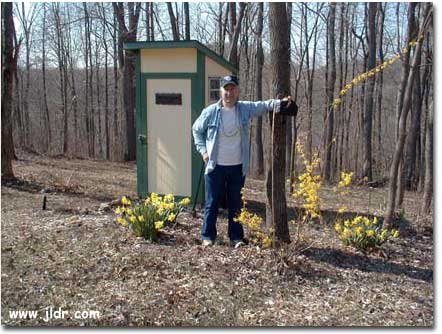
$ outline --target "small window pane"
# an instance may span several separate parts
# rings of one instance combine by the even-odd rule
[[[210,79],[210,89],[219,89],[220,82],[219,78],[213,79],[214,78]]]
[[[220,96],[219,95],[219,91],[217,90],[212,90],[214,91],[210,91],[210,100],[217,100],[215,101],[219,100]]]

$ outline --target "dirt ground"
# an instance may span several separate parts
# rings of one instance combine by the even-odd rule
[[[433,230],[431,217],[422,217],[417,214],[421,195],[407,192],[405,200],[405,219],[400,226],[401,237],[383,246],[383,252],[366,255],[342,245],[333,228],[333,218],[338,207],[344,203],[353,212],[381,215],[385,207],[387,190],[352,187],[349,195],[339,200],[326,188],[322,193],[325,222],[308,224],[305,234],[310,246],[300,253],[287,249],[283,254],[249,245],[238,250],[228,246],[226,234],[226,217],[222,214],[218,223],[221,241],[212,248],[203,248],[198,237],[203,215],[200,209],[195,219],[188,211],[179,216],[177,227],[164,230],[158,243],[151,243],[132,235],[128,229],[117,224],[110,203],[124,195],[136,197],[136,167],[134,163],[114,163],[99,161],[58,159],[27,155],[14,162],[14,170],[19,181],[12,183],[2,182],[1,193],[1,286],[2,326],[208,326],[212,327],[265,326],[434,326],[433,253]],[[263,214],[264,210],[263,181],[247,179],[245,195],[252,211]],[[296,216],[295,202],[289,199],[289,216]],[[36,311],[23,319],[17,319],[17,311]],[[47,199],[47,210],[42,210],[43,196]]]

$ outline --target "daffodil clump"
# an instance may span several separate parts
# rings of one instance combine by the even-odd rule
[[[299,183],[295,184],[295,191],[293,195],[295,199],[301,199],[303,203],[302,206],[305,210],[305,212],[302,220],[305,221],[309,219],[319,218],[321,216],[320,207],[321,201],[319,195],[319,191],[321,187],[322,183],[321,175],[317,171],[320,161],[320,160],[317,156],[310,162],[305,158],[301,144],[297,144],[297,149],[303,158],[303,162],[306,170],[298,177]]]
[[[115,212],[118,216],[116,220],[119,224],[129,227],[135,235],[152,241],[156,241],[158,231],[175,222],[179,214],[183,211],[184,207],[190,204],[190,198],[185,198],[178,202],[176,202],[174,196],[170,194],[163,197],[153,192],[148,198],[141,202],[133,202],[125,196],[121,199],[121,205],[115,209]]]
[[[361,251],[366,252],[371,251],[380,247],[384,243],[391,238],[399,238],[399,231],[394,229],[390,230],[383,228],[381,224],[376,217],[372,219],[364,216],[357,216],[352,219],[346,220],[344,222],[338,221],[335,225],[335,229],[339,236],[339,238],[345,245],[353,247]]]

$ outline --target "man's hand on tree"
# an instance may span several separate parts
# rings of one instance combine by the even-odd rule
[[[289,97],[284,97],[280,102],[280,108],[279,113],[282,115],[287,116],[291,116],[296,117],[298,109],[298,107],[295,102],[291,98],[291,96],[287,96]]]

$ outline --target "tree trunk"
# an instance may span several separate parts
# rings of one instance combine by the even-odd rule
[[[171,2],[167,2],[167,5],[169,16],[172,32],[173,39],[174,41],[178,41],[180,39],[179,34],[177,23],[177,19],[175,17]]]
[[[117,154],[120,150],[117,151],[117,148],[122,148],[121,142],[119,139],[119,128],[120,130],[118,114],[119,110],[118,106],[119,104],[118,98],[119,92],[119,88],[118,81],[119,83],[118,61],[120,60],[119,53],[121,50],[118,45],[120,38],[117,37],[117,11],[115,5],[114,7],[113,15],[114,19],[114,23],[113,46],[113,78],[114,82],[113,97],[113,142],[112,140],[113,146],[112,155],[114,160],[118,160],[121,158],[121,154]]]
[[[413,58],[411,67],[405,87],[404,95],[403,108],[400,114],[399,135],[398,141],[394,152],[393,159],[390,171],[390,180],[388,200],[387,209],[385,217],[385,225],[390,226],[394,218],[394,214],[396,202],[396,197],[398,178],[399,165],[402,158],[406,135],[405,131],[407,118],[411,106],[412,96],[412,89],[415,76],[418,70],[417,64],[422,48],[423,41],[421,38],[417,43]],[[428,24],[430,24],[432,17],[432,3],[426,3],[425,6],[424,13],[420,29],[419,30],[419,35],[424,33]]]
[[[275,230],[275,240],[277,244],[281,242],[290,242],[290,238],[287,217],[287,210],[285,192],[285,163],[286,119],[283,117],[273,117],[273,112],[268,115],[275,121],[271,123],[272,131],[272,149],[271,164],[268,165],[266,176],[266,182],[267,194],[271,193],[271,197],[267,197],[266,207],[271,209],[272,224]],[[285,3],[269,3],[269,26],[271,45],[271,60],[273,77],[272,82],[274,96],[284,96],[290,95],[290,71],[288,71],[290,54],[290,41],[288,37],[288,31],[287,12]]]
[[[383,94],[383,82],[384,72],[382,71],[378,73],[376,86],[377,90],[377,108],[376,117],[376,136],[377,150],[376,148],[377,156],[377,165],[380,170],[384,169],[383,161],[385,160],[384,157],[382,142],[382,122]],[[385,14],[386,6],[381,3],[378,3],[379,14],[378,23],[379,38],[378,39],[379,42],[377,46],[378,47],[379,61],[380,64],[384,63],[384,53],[383,49],[384,41],[384,30]]]
[[[402,56],[402,67],[401,80],[399,88],[397,95],[396,110],[396,137],[398,137],[399,133],[400,116],[403,109],[404,94],[405,92],[407,80],[409,74],[409,70],[410,64],[409,65],[410,57],[410,53],[408,52]],[[414,2],[410,2],[408,6],[409,6],[408,15],[408,24],[407,43],[410,42],[415,34],[416,25],[415,20],[415,9],[418,3]],[[398,19],[399,21],[399,14]]]
[[[46,153],[50,151],[50,147],[52,140],[52,136],[50,119],[49,112],[47,96],[46,73],[46,51],[45,47],[46,35],[46,3],[43,3],[43,18],[42,41],[42,71],[43,97],[44,111],[45,129],[47,144],[45,147],[46,149]]]
[[[251,175],[255,177],[263,176],[264,170],[263,153],[262,130],[262,117],[252,119],[251,134],[252,138],[251,151]],[[263,3],[258,3],[258,12],[256,38],[257,42],[256,55],[255,78],[255,96],[256,100],[262,100],[262,75],[264,63],[264,55],[262,45],[263,17]]]
[[[13,62],[14,42],[14,26],[12,2],[6,2],[1,4],[1,10],[2,20],[1,29],[2,34],[1,38],[2,44],[2,75],[1,82],[2,92],[1,96],[2,100],[1,107],[1,141],[2,139],[1,146],[2,150],[1,159],[1,174],[2,180],[15,178],[12,165],[13,153],[12,119],[11,120],[12,108],[12,94],[14,70]]]
[[[236,66],[239,65],[237,47],[240,31],[241,33],[241,26],[246,6],[246,3],[240,2],[240,10],[238,18],[235,21],[234,29],[232,37],[230,41],[230,51],[229,56],[228,58],[230,62]],[[235,2],[229,4],[233,4],[231,8],[235,8],[236,4]]]
[[[124,56],[123,63],[120,67],[123,79],[123,96],[122,100],[123,106],[126,116],[126,128],[127,150],[125,157],[125,161],[131,161],[136,159],[136,144],[135,117],[134,113],[135,107],[135,54],[130,51],[126,51]],[[129,29],[126,27],[124,9],[123,4],[119,3],[117,4],[113,3],[115,9],[116,6],[119,31],[119,47],[122,47],[122,42],[136,41],[138,23],[140,10],[140,4],[138,3],[134,12],[134,3],[128,3],[129,21]]]
[[[189,2],[184,2],[184,6],[185,24],[185,38],[186,40],[190,40],[190,21],[189,6]]]
[[[336,3],[332,3],[331,2],[327,28],[328,48],[329,60],[328,58],[329,68],[329,73],[327,83],[327,88],[326,93],[327,97],[326,116],[326,132],[325,143],[324,176],[324,182],[330,182],[331,180],[332,146],[334,143],[333,139],[334,125],[334,114],[332,104],[333,106],[335,84],[336,80],[336,63],[335,40],[335,21]]]
[[[292,116],[291,118],[287,119],[286,134],[286,161],[289,168],[286,168],[286,176],[290,178],[291,157],[292,143],[296,125],[295,120]],[[292,14],[293,9],[291,2],[287,2],[286,5],[287,16],[288,32],[289,48],[291,43],[291,36]],[[291,57],[289,57],[289,66],[287,70],[291,73]],[[291,82],[290,87],[291,89]]]
[[[363,163],[362,176],[367,178],[368,181],[372,181],[372,122],[373,118],[374,96],[375,76],[373,75],[368,80],[365,102],[365,107],[363,121],[363,129],[364,151]],[[373,70],[376,66],[376,19],[377,3],[372,2],[368,4],[368,58],[367,71]]]
[[[434,116],[433,103],[431,102],[428,112],[428,118],[426,134],[425,157],[425,179],[423,199],[422,203],[421,212],[424,213],[430,213],[431,206],[433,195],[433,132],[433,124]]]
[[[421,120],[421,116],[423,97],[419,70],[415,77],[415,81],[413,87],[413,93],[411,113],[411,121],[409,125],[410,127],[407,136],[404,164],[404,174],[403,176],[405,180],[404,187],[408,190],[417,190],[418,174],[416,168],[418,142],[420,138]],[[420,69],[421,63],[420,54],[417,61],[417,65]]]
[[[219,14],[218,21],[219,27],[218,31],[219,37],[219,43],[218,47],[219,51],[218,54],[223,57],[224,56],[225,44],[225,38],[227,30],[227,26],[229,14],[229,3],[226,7],[225,15],[223,20],[223,8],[224,4],[223,3],[219,3]]]

